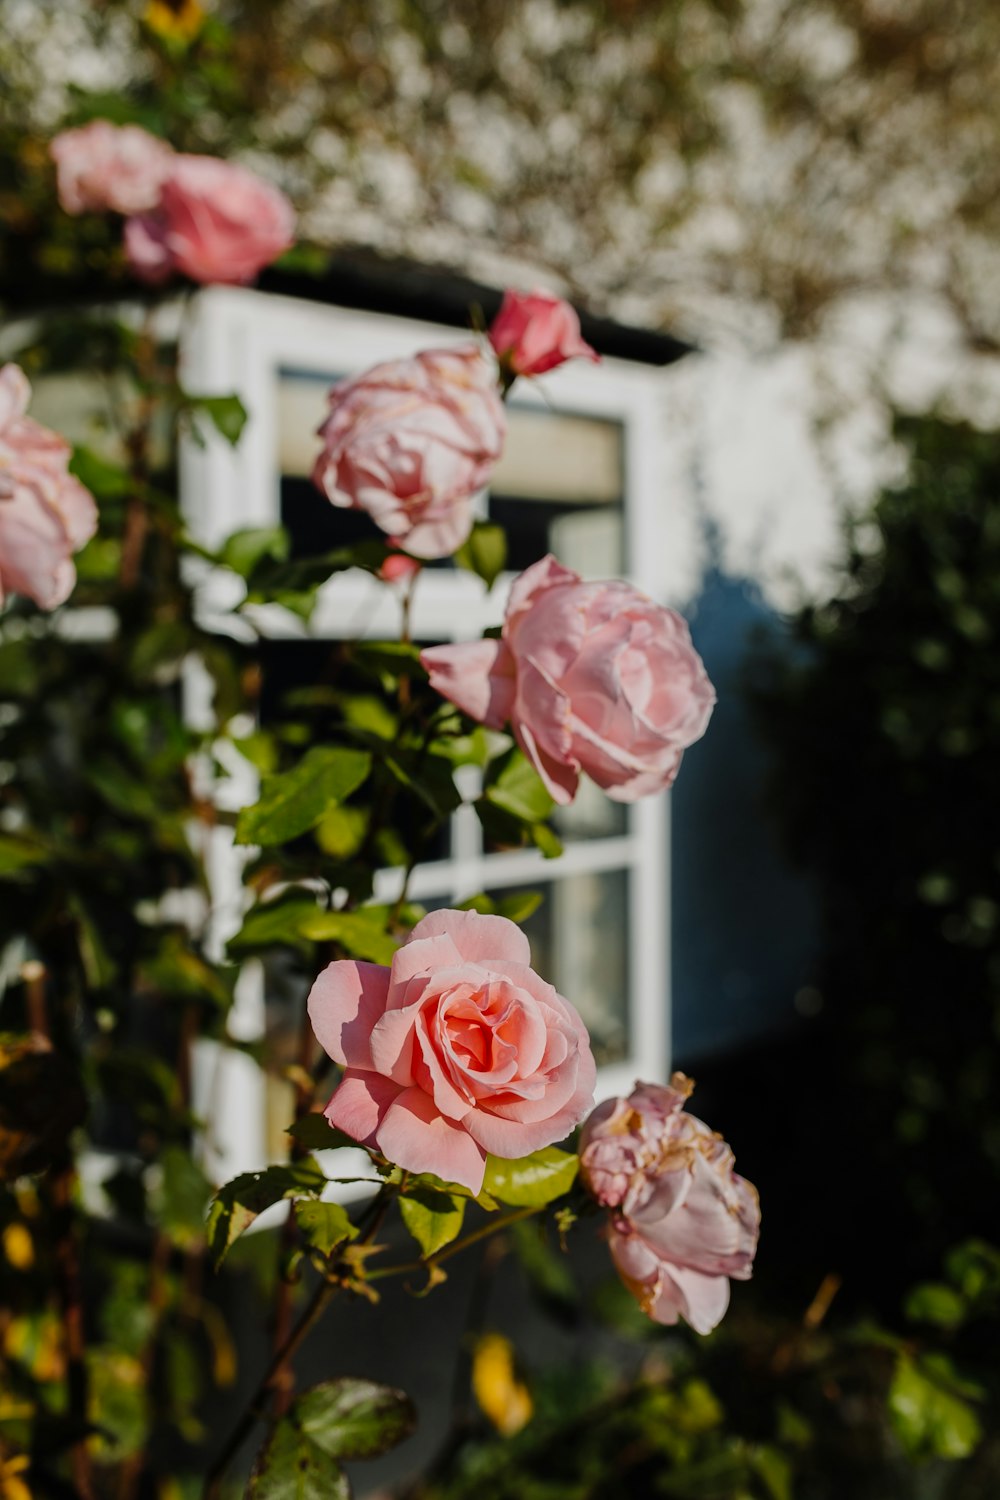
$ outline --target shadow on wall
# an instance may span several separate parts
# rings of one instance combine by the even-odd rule
[[[673,1058],[683,1068],[711,1054],[728,1053],[810,1017],[816,992],[808,984],[820,944],[816,899],[807,879],[788,864],[763,800],[767,755],[756,734],[746,696],[746,670],[751,651],[793,649],[786,621],[765,602],[753,581],[728,577],[715,566],[706,573],[701,595],[690,610],[691,635],[715,685],[719,700],[705,738],[688,752],[672,796],[671,887]]]

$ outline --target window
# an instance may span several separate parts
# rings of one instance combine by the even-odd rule
[[[482,890],[497,895],[538,888],[546,899],[525,923],[537,969],[576,1004],[592,1033],[602,1093],[628,1091],[637,1076],[658,1080],[667,1072],[669,1027],[667,798],[623,808],[584,781],[579,798],[556,817],[566,852],[550,862],[535,851],[495,851],[485,846],[474,809],[460,807],[430,861],[419,867],[409,892],[426,907],[454,904]],[[487,594],[479,578],[446,564],[426,570],[415,593],[411,631],[418,642],[477,637],[501,620],[511,577],[550,550],[587,577],[626,576],[653,597],[663,597],[664,537],[659,479],[662,454],[655,371],[618,360],[599,365],[567,365],[538,382],[520,382],[512,394],[508,443],[489,494],[478,497],[478,511],[507,527],[512,570]],[[198,296],[183,348],[185,385],[200,392],[239,392],[251,417],[236,452],[219,442],[182,453],[182,495],[190,526],[199,539],[212,546],[236,529],[285,522],[300,553],[336,547],[371,524],[365,517],[328,506],[308,482],[329,383],[377,362],[467,340],[471,335],[425,323],[334,308],[249,291],[215,288]],[[213,1090],[208,1163],[220,1177],[259,1166],[276,1151],[292,1111],[247,1058],[208,1047],[196,1070],[205,1100]],[[391,590],[361,572],[338,575],[323,591],[309,628],[277,605],[260,606],[254,619],[289,679],[306,673],[320,644],[346,636],[392,637],[399,631],[398,600]],[[244,1040],[266,1035],[280,1053],[302,995],[280,964],[253,964],[241,976],[230,1027]],[[225,829],[213,831],[215,941],[220,947],[241,922],[240,856]],[[208,569],[199,587],[203,623],[220,629],[237,580]],[[252,772],[241,762],[221,794],[227,806],[238,807],[256,795]],[[385,869],[378,878],[376,898],[394,899],[402,872]],[[197,716],[200,685],[195,671],[189,684],[189,710]]]

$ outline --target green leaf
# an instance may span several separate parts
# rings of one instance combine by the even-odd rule
[[[454,554],[454,560],[457,565],[479,575],[490,589],[504,568],[507,560],[507,544],[504,529],[496,523],[476,522],[468,539]]]
[[[984,1241],[972,1239],[957,1246],[948,1253],[946,1264],[948,1276],[968,1300],[978,1302],[983,1299],[992,1299],[1000,1296],[1000,1250]]]
[[[371,769],[371,755],[367,752],[345,748],[312,747],[293,770],[264,778],[261,795],[257,803],[241,812],[237,821],[236,843],[266,845],[285,843],[318,824],[330,808],[345,799],[365,781]]]
[[[399,945],[396,940],[384,931],[385,908],[378,909],[378,916],[365,916],[366,908],[353,912],[328,912],[317,907],[301,921],[300,930],[304,936],[312,941],[337,943],[353,957],[384,965],[389,965]]]
[[[314,1443],[288,1418],[278,1423],[255,1462],[246,1493],[249,1500],[350,1500],[350,1489],[345,1475],[337,1462]]]
[[[229,949],[235,954],[272,946],[279,941],[300,948],[316,942],[336,942],[352,957],[386,965],[390,963],[399,943],[384,930],[389,908],[385,906],[364,907],[352,912],[326,912],[312,896],[295,893],[255,907],[248,914],[240,931],[230,940]]]
[[[343,1132],[330,1125],[324,1115],[318,1112],[311,1112],[302,1116],[289,1127],[287,1132],[297,1144],[310,1151],[348,1147],[357,1148],[358,1143]]]
[[[362,846],[369,823],[369,813],[363,808],[352,805],[332,808],[326,813],[316,829],[316,839],[322,851],[337,860],[349,860]]]
[[[506,1160],[491,1155],[487,1157],[483,1188],[490,1196],[507,1205],[521,1207],[542,1207],[568,1192],[575,1180],[578,1168],[578,1156],[554,1147],[548,1147],[517,1160]]]
[[[793,1474],[791,1462],[777,1447],[767,1445],[755,1449],[751,1455],[751,1465],[765,1485],[770,1500],[793,1500],[792,1478]]]
[[[327,1179],[315,1161],[308,1159],[282,1166],[275,1165],[258,1172],[242,1174],[225,1185],[215,1196],[210,1206],[206,1226],[206,1236],[215,1267],[218,1269],[232,1245],[261,1212],[283,1199],[302,1197],[318,1197],[326,1185]]]
[[[416,1426],[416,1411],[410,1399],[404,1392],[361,1379],[341,1378],[324,1382],[302,1393],[293,1403],[288,1417],[310,1441],[331,1457],[341,1459],[358,1459],[378,1456],[407,1438]]]
[[[359,1231],[352,1223],[346,1211],[339,1203],[305,1200],[297,1203],[295,1207],[296,1219],[303,1238],[309,1247],[325,1256],[329,1255],[336,1246],[357,1237]]]
[[[162,1180],[154,1201],[154,1210],[157,1220],[167,1232],[174,1243],[183,1248],[189,1248],[200,1243],[205,1233],[205,1209],[213,1190],[201,1169],[188,1151],[179,1146],[169,1146],[163,1152],[161,1158]]]
[[[458,906],[458,910],[472,910],[482,914],[500,914],[516,924],[524,923],[537,909],[544,899],[543,893],[536,891],[520,891],[501,897],[494,898],[482,893],[467,899]]]
[[[399,1205],[404,1224],[419,1245],[424,1256],[431,1256],[456,1238],[462,1227],[467,1199],[443,1191],[420,1186],[401,1197]]]
[[[134,485],[127,470],[120,466],[110,462],[86,446],[77,446],[74,450],[68,466],[71,473],[98,499],[119,499],[127,496]]]
[[[183,407],[194,414],[206,416],[221,435],[233,446],[238,443],[248,417],[247,411],[239,397],[235,394],[223,395],[197,395],[187,392],[182,392]]]
[[[547,823],[539,822],[532,825],[530,831],[531,838],[535,845],[546,859],[559,858],[563,852],[563,845],[560,839]]]
[[[279,562],[287,561],[290,549],[290,539],[284,527],[271,527],[249,528],[237,531],[227,538],[220,551],[220,561],[244,578],[249,578],[263,557],[269,558]]]
[[[912,1289],[906,1298],[905,1315],[909,1320],[930,1323],[943,1328],[955,1328],[964,1321],[967,1310],[965,1302],[960,1293],[945,1284],[925,1283]]]
[[[980,1423],[966,1397],[976,1391],[956,1377],[948,1362],[942,1358],[917,1360],[904,1352],[899,1355],[889,1394],[889,1410],[894,1429],[908,1455],[916,1460],[934,1457],[956,1460],[968,1457],[978,1445],[981,1435]]]
[[[18,875],[30,868],[46,862],[50,857],[49,852],[39,843],[27,836],[19,834],[0,833],[0,879]]]
[[[483,796],[490,802],[521,821],[533,825],[547,818],[554,809],[554,802],[537,772],[520,750],[516,746],[492,764]]]

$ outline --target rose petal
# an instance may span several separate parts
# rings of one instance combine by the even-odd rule
[[[386,1111],[377,1133],[378,1144],[387,1158],[406,1170],[418,1173],[431,1172],[445,1180],[463,1185],[475,1194],[481,1190],[485,1171],[485,1155],[465,1129],[444,1117],[426,1093],[416,1087],[403,1090]]]
[[[316,1037],[329,1056],[343,1065],[360,1068],[372,1066],[370,1039],[373,1028],[386,1009],[390,976],[389,968],[364,961],[340,960],[330,964],[318,975],[310,991],[307,1003],[309,1017]]]
[[[414,927],[407,944],[427,938],[446,936],[456,948],[461,959],[489,967],[489,961],[530,965],[530,945],[522,930],[509,920],[501,916],[470,911],[443,910],[430,913]]]
[[[376,1132],[388,1108],[401,1092],[398,1086],[372,1072],[348,1069],[330,1100],[324,1112],[330,1124],[364,1145],[373,1146],[376,1142]]]

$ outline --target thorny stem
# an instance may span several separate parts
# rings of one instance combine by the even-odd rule
[[[206,1479],[202,1500],[218,1500],[224,1475],[234,1457],[258,1421],[265,1416],[269,1392],[280,1384],[284,1370],[339,1288],[338,1284],[324,1280],[319,1284],[299,1321],[289,1333],[281,1347],[275,1351],[269,1365]],[[376,1234],[391,1200],[399,1189],[384,1183],[366,1211],[360,1244],[370,1243]]]
[[[285,1272],[285,1262],[295,1247],[298,1231],[293,1205],[289,1204],[288,1214],[282,1226],[278,1252],[279,1260],[279,1274],[274,1308],[273,1351],[278,1353],[290,1337],[295,1284]],[[294,1118],[297,1123],[309,1111],[312,1103],[312,1087],[310,1075],[310,1061],[312,1046],[312,1031],[307,1008],[304,1004],[300,1021],[294,1082],[295,1094]],[[287,1411],[293,1395],[293,1376],[286,1360],[276,1373],[273,1383],[275,1414],[280,1417]],[[306,1153],[293,1139],[289,1158],[293,1161]]]
[[[519,1208],[497,1219],[490,1220],[479,1228],[424,1260],[418,1260],[373,1270],[367,1274],[369,1280],[385,1279],[395,1276],[413,1273],[423,1269],[432,1269],[478,1242],[500,1232],[514,1223],[541,1212],[538,1206],[528,1206]]]
[[[62,1340],[65,1359],[68,1414],[78,1435],[71,1448],[71,1465],[74,1490],[79,1500],[94,1500],[91,1458],[87,1448],[88,1389],[82,1291],[74,1200],[77,1178],[75,1167],[67,1148],[62,1158],[51,1170],[50,1188],[55,1246],[55,1290],[62,1326]],[[24,968],[29,1026],[51,1041],[51,1030],[45,992],[46,970],[42,964],[32,961]]]
[[[56,1293],[61,1315],[65,1356],[68,1409],[74,1429],[80,1432],[71,1449],[71,1463],[74,1489],[80,1500],[94,1500],[92,1469],[85,1433],[88,1416],[88,1392],[82,1292],[73,1198],[76,1184],[76,1171],[71,1159],[67,1159],[52,1172],[51,1197],[55,1222]]]
[[[275,1353],[267,1370],[259,1382],[248,1404],[207,1477],[203,1500],[218,1500],[223,1477],[230,1463],[259,1419],[265,1415],[267,1397],[285,1368],[338,1289],[337,1285],[324,1281],[319,1284],[297,1325],[292,1329],[285,1342]]]

